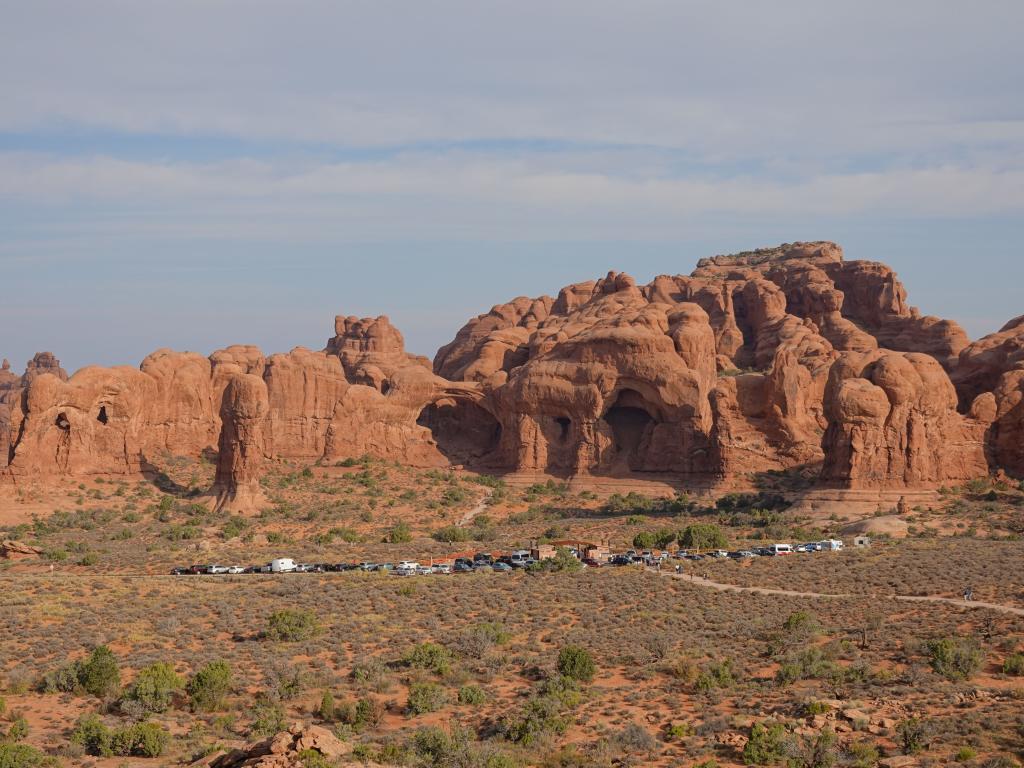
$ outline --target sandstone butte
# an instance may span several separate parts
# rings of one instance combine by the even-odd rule
[[[69,378],[51,353],[38,354],[19,377],[4,360],[0,385],[0,482],[21,483],[90,476],[146,475],[160,455],[218,455],[216,480],[208,499],[218,509],[246,512],[261,505],[260,476],[275,461],[330,462],[367,454],[419,467],[458,465],[491,473],[629,483],[652,480],[694,490],[752,486],[765,473],[800,469],[815,474],[820,491],[891,493],[931,490],[994,472],[1024,477],[1024,316],[973,344],[955,322],[919,314],[893,270],[875,261],[845,261],[840,246],[814,241],[701,260],[690,276],[661,276],[644,286],[622,272],[561,289],[557,297],[517,298],[469,321],[432,361],[406,353],[402,335],[386,318],[339,317],[323,351],[300,348],[268,356],[253,346],[231,346],[209,356],[159,349],[136,367],[86,367]]]

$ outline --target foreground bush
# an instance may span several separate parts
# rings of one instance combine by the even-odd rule
[[[790,738],[783,725],[777,722],[773,722],[766,725],[762,723],[757,723],[752,727],[750,737],[743,751],[744,764],[761,766],[772,765],[783,760],[790,751]]]
[[[315,614],[308,610],[285,609],[275,612],[268,618],[268,627],[264,635],[270,640],[285,642],[295,642],[312,638],[319,633],[321,627]]]
[[[448,696],[445,690],[438,684],[431,682],[420,682],[411,684],[409,689],[408,704],[407,710],[409,715],[416,716],[434,712],[442,708],[448,702]]]
[[[0,743],[0,768],[50,768],[59,764],[55,759],[48,756],[37,749],[23,744],[6,744]]]
[[[198,671],[189,682],[187,688],[193,710],[200,712],[209,712],[219,709],[230,692],[233,681],[233,672],[227,662],[221,660],[209,663]]]
[[[170,735],[155,723],[139,723],[122,729],[113,729],[104,724],[98,716],[94,714],[81,717],[72,736],[72,742],[79,745],[90,755],[100,757],[126,756],[145,757],[158,757],[162,755],[170,739]]]
[[[137,702],[146,713],[160,713],[165,711],[170,707],[174,694],[183,687],[184,681],[175,671],[172,665],[161,662],[157,662],[141,670],[136,679],[125,695],[128,700]]]
[[[725,548],[728,542],[724,533],[717,525],[710,523],[701,523],[688,526],[678,534],[679,545],[684,548],[693,549],[712,549]]]
[[[64,692],[69,693],[88,693],[101,699],[113,697],[119,692],[121,676],[115,656],[107,646],[97,646],[85,660],[73,662],[45,676],[39,686],[42,691],[48,693]]]
[[[978,672],[982,664],[982,654],[977,642],[973,638],[947,637],[929,643],[928,648],[930,666],[935,672],[952,681],[958,681],[968,679]]]
[[[558,670],[561,675],[569,679],[584,682],[591,682],[596,672],[596,666],[590,653],[582,647],[573,645],[563,647],[559,654],[557,665]]]

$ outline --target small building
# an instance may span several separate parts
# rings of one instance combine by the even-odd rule
[[[549,544],[536,544],[531,551],[531,555],[535,560],[540,561],[551,559],[556,556],[556,547]]]
[[[854,538],[854,546],[858,548],[867,548],[871,546],[871,540],[869,536],[865,535],[859,535]]]
[[[597,543],[573,539],[550,541],[550,545],[555,548],[563,547],[567,549],[580,559],[591,559],[604,562],[610,559],[611,555],[611,550],[610,543],[606,541]]]

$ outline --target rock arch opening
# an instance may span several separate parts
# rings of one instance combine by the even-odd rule
[[[69,431],[71,426],[70,422],[65,412],[60,412],[57,416],[55,421],[55,425],[60,429],[64,431]]]
[[[612,404],[605,412],[603,419],[611,430],[613,457],[611,468],[619,470],[644,471],[646,455],[651,433],[660,421],[656,409],[647,402],[640,393],[630,389],[624,389],[619,392]]]
[[[108,417],[106,407],[105,405],[100,407],[97,416],[97,421],[104,425],[108,424]]]
[[[501,425],[490,412],[473,402],[462,400],[445,400],[425,407],[417,419],[417,425],[429,429],[439,451],[450,463],[468,465],[478,464],[497,449],[501,438]]]

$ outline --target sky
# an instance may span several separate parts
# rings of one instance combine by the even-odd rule
[[[827,3],[805,1],[589,0],[405,0],[90,0],[0,0],[0,351],[18,371],[37,350],[53,351],[70,371],[91,363],[135,365],[160,346],[207,353],[231,343],[256,343],[269,352],[324,345],[336,314],[390,315],[414,352],[431,355],[469,318],[517,295],[557,294],[559,287],[622,269],[644,282],[658,274],[688,274],[700,257],[801,240],[835,239],[851,258],[882,260],[897,270],[921,311],[957,320],[976,338],[1024,311],[1019,295],[1024,269],[1024,3],[1014,0]]]

